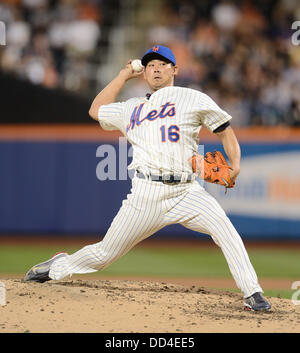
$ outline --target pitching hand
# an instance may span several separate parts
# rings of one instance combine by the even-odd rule
[[[121,70],[119,75],[123,76],[125,80],[126,81],[139,76],[144,72],[144,68],[142,71],[138,72],[137,72],[133,70],[131,65],[132,59],[128,61],[126,67]]]

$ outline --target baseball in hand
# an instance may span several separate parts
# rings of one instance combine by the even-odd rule
[[[141,60],[137,59],[136,59],[132,61],[131,64],[133,71],[137,72],[141,72],[143,70],[143,66],[141,62]]]

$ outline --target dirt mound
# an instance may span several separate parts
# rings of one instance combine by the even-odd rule
[[[190,286],[160,282],[154,282],[119,280],[75,280],[51,281],[43,284],[35,283],[26,283],[19,279],[0,280],[6,287],[7,306],[0,306],[0,333],[9,332],[42,332],[46,333],[59,332],[104,332],[165,333],[240,332],[300,332],[300,307],[293,304],[291,300],[276,298],[268,298],[272,305],[272,311],[265,313],[257,313],[244,311],[242,294],[209,289],[204,287]]]

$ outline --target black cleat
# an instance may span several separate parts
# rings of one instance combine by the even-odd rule
[[[26,274],[24,280],[27,281],[33,281],[41,283],[51,280],[49,276],[50,267],[53,262],[57,259],[63,256],[67,255],[68,254],[64,252],[60,252],[56,254],[51,258],[51,259],[36,265],[31,268]]]
[[[246,298],[244,305],[245,305],[245,310],[252,311],[270,311],[271,307],[271,305],[262,295],[262,294],[263,293],[257,292],[250,296],[251,297]]]

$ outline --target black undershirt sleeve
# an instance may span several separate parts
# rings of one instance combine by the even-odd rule
[[[230,124],[230,123],[228,120],[227,122],[221,125],[213,131],[213,133],[217,133],[221,132],[227,128]]]

